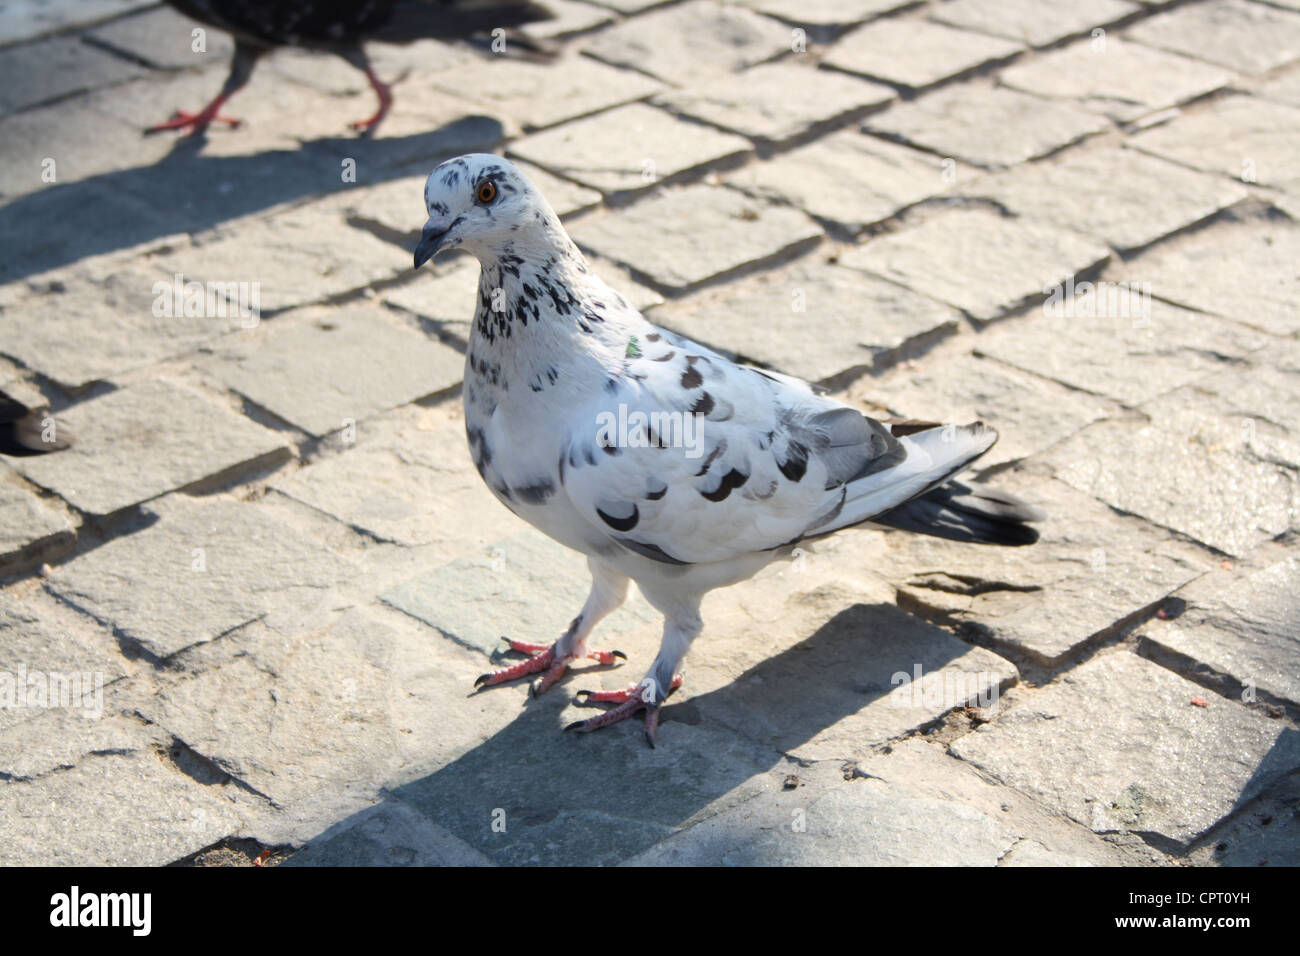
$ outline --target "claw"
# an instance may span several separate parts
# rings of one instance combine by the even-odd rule
[[[599,702],[615,702],[617,706],[595,717],[571,723],[564,728],[565,732],[575,730],[581,733],[589,733],[625,719],[640,710],[645,709],[644,725],[646,742],[651,748],[655,747],[661,702],[651,703],[646,697],[644,684],[638,684],[625,689],[610,691],[578,691],[576,696],[586,698],[581,705],[586,706]],[[676,675],[664,698],[682,685],[682,675]]]

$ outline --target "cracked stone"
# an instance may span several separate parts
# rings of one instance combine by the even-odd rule
[[[654,101],[671,110],[741,134],[769,145],[787,142],[808,134],[822,126],[839,126],[896,98],[896,92],[889,87],[830,71],[803,67],[787,61],[753,67],[738,74],[720,77],[683,89],[660,94]]]
[[[221,499],[164,500],[150,505],[145,514],[158,520],[142,530],[117,538],[57,568],[45,583],[47,590],[97,620],[114,626],[125,640],[136,642],[155,657],[165,658],[195,644],[208,641],[266,614],[273,607],[286,607],[296,600],[323,600],[334,585],[355,573],[353,565],[282,521],[270,518],[254,504]]]
[[[654,321],[706,344],[817,383],[848,372],[864,370],[878,372],[895,363],[900,355],[913,353],[957,331],[960,316],[952,309],[890,283],[834,265],[802,262],[785,271],[765,273],[682,302],[671,303],[654,311]],[[817,335],[790,337],[790,323],[801,314],[816,321]],[[872,316],[869,325],[862,322],[862,315]]]
[[[54,492],[83,513],[106,516],[214,476],[228,476],[288,457],[286,442],[279,435],[224,408],[198,392],[166,380],[153,380],[126,387],[64,410],[59,416],[78,437],[72,447],[59,453],[15,460],[15,466],[29,481]]]
[[[927,21],[883,19],[861,26],[835,43],[821,61],[828,66],[913,90],[920,90],[992,63],[1006,60],[1017,55],[1024,48],[1019,44]]]
[[[275,323],[262,335],[243,335],[221,351],[208,370],[234,390],[318,438],[382,411],[446,390],[460,382],[465,361],[460,353],[432,338],[396,324],[370,305],[343,309],[325,318],[288,325]]]
[[[680,86],[686,86],[719,74],[734,72],[775,57],[791,49],[792,39],[789,30],[776,22],[745,9],[707,0],[699,0],[638,16],[601,32],[583,46],[583,51],[612,65],[633,68]]]
[[[668,192],[574,229],[571,237],[581,246],[627,266],[661,288],[683,291],[709,280],[717,280],[736,271],[794,255],[817,244],[822,234],[816,224],[800,211],[751,200],[733,189],[697,184]]]
[[[1215,0],[1182,8],[1138,22],[1126,32],[1130,37],[1146,44],[1174,51],[1252,74],[1263,73],[1300,57],[1300,16],[1274,7],[1237,0]]]
[[[959,307],[977,321],[987,322],[1106,262],[1111,252],[1104,246],[1080,235],[1048,225],[998,216],[981,210],[954,209],[932,217],[917,225],[871,239],[845,253],[842,264],[874,274]]]
[[[956,0],[938,6],[931,14],[932,19],[955,26],[1023,42],[1035,47],[1045,46],[1096,27],[1109,25],[1141,9],[1139,5],[1125,0],[1088,0],[1065,7],[1048,0]]]
[[[1194,168],[1223,174],[1242,181],[1283,187],[1296,179],[1295,154],[1300,148],[1300,110],[1246,96],[1232,95],[1215,102],[1213,109],[1186,114],[1169,123],[1135,135],[1131,140],[1133,147]]]
[[[852,131],[845,131],[826,136],[812,143],[759,164],[750,164],[727,177],[727,183],[746,192],[799,208],[825,221],[836,223],[853,232],[890,218],[904,208],[950,189],[949,165],[942,158]]]
[[[1157,248],[1137,259],[1119,264],[1112,270],[1117,280],[1146,283],[1153,293],[1187,307],[1219,315],[1280,336],[1294,335],[1300,328],[1300,268],[1300,226],[1274,219],[1264,221],[1232,220],[1198,232],[1168,246]]]
[[[1191,698],[1205,693],[1203,688],[1128,652],[1118,651],[1085,662],[993,722],[954,741],[951,751],[1005,784],[1033,796],[1099,833],[1152,833],[1184,847],[1300,762],[1300,735],[1229,700],[1215,697],[1207,708],[1190,706]]]
[[[1269,419],[1269,404],[1281,389],[1291,410],[1300,395],[1300,375],[1256,369],[1249,372],[1230,371],[1162,395],[1141,407],[1148,421],[1145,425],[1113,419],[1094,423],[1048,453],[1047,460],[1061,479],[1119,509],[1176,530],[1227,554],[1240,555],[1293,526],[1300,501],[1300,445],[1286,426]]]
[[[961,189],[965,195],[991,198],[1014,213],[1047,222],[1066,223],[1072,228],[1101,239],[1122,252],[1137,249],[1205,219],[1248,195],[1244,187],[1127,149],[1102,148],[992,174]],[[1160,203],[1149,202],[1151,195],[1160,195]]]
[[[977,353],[1086,392],[1107,396],[1135,407],[1157,396],[1229,367],[1229,363],[1263,349],[1270,342],[1263,334],[1202,313],[1194,313],[1153,299],[1137,304],[1126,296],[1109,303],[1107,287],[1100,285],[1091,290],[1096,305],[1077,300],[1043,308],[1044,315],[1010,329],[994,331],[978,340]]]
[[[1192,678],[1201,675],[1227,677],[1226,694],[1253,701],[1257,690],[1276,700],[1300,706],[1300,678],[1294,665],[1300,652],[1300,633],[1296,625],[1300,618],[1300,562],[1293,557],[1244,575],[1217,572],[1178,592],[1188,607],[1173,620],[1149,620],[1141,630],[1142,651]]]
[[[591,59],[574,54],[544,65],[535,63],[502,61],[495,57],[467,68],[443,71],[431,77],[435,86],[471,101],[482,102],[520,122],[527,129],[542,128],[647,97],[663,89],[662,84],[634,71],[616,69]]]
[[[509,150],[512,157],[518,156],[548,170],[597,189],[616,199],[659,185],[708,164],[732,162],[753,151],[747,140],[672,117],[668,112],[638,102],[512,141]]]
[[[896,138],[947,157],[957,157],[983,166],[1009,166],[1045,155],[1107,128],[1106,120],[1076,108],[1004,88],[982,88],[963,83],[899,105],[868,118],[863,130]]]
[[[1088,38],[1029,62],[1011,66],[999,75],[1000,82],[1017,90],[1077,104],[1123,123],[1184,103],[1226,86],[1234,77],[1230,72],[1201,62],[1107,35],[1101,43]]]

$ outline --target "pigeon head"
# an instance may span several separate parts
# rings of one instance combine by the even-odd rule
[[[501,157],[490,154],[468,154],[444,162],[430,173],[425,185],[425,200],[429,217],[414,255],[416,269],[444,248],[463,248],[483,261],[493,259],[517,247],[525,247],[543,237],[558,221],[548,204],[516,166]]]

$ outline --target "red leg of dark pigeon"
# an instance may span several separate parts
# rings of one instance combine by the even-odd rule
[[[373,131],[388,113],[393,101],[390,85],[380,80],[370,66],[366,64],[364,71],[379,99],[379,107],[376,113],[368,119],[349,124],[351,129],[365,133],[369,133]]]
[[[169,130],[188,130],[190,135],[197,135],[213,122],[222,122],[233,128],[240,126],[242,121],[238,119],[220,115],[218,111],[229,97],[221,94],[196,115],[177,109],[169,120],[149,128],[145,132],[151,134]]]
[[[637,684],[625,689],[610,691],[580,691],[576,694],[582,705],[607,702],[619,705],[600,715],[583,721],[577,721],[565,727],[566,731],[575,730],[581,733],[588,733],[621,721],[644,709],[646,713],[644,719],[646,741],[654,748],[661,704],[651,704],[647,699],[645,684]],[[674,676],[665,698],[682,685],[682,674]]]
[[[544,672],[540,678],[533,683],[532,692],[535,697],[546,691],[565,674],[570,663],[578,659],[577,654],[556,655],[556,644],[540,644],[506,639],[512,650],[533,655],[525,660],[497,671],[483,674],[475,682],[475,688],[493,686],[535,673]],[[605,665],[613,665],[626,656],[618,651],[597,651],[588,652],[585,656]]]

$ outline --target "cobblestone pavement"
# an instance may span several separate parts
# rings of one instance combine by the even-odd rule
[[[544,65],[431,42],[373,49],[380,75],[399,77],[395,110],[374,140],[353,139],[345,127],[374,106],[363,76],[333,58],[278,52],[228,108],[247,123],[197,141],[139,134],[178,107],[196,109],[221,85],[230,43],[217,33],[195,54],[188,20],[140,0],[0,3],[0,390],[76,430],[72,450],[0,463],[0,864],[246,861],[266,848],[290,864],[761,863],[1248,865],[1300,863],[1300,517],[1300,5],[1292,0],[1013,0],[553,1],[560,59]],[[477,265],[455,258],[412,273],[424,174],[450,154],[497,149],[525,164],[603,274],[661,323],[746,359],[818,381],[870,413],[991,422],[1003,437],[981,468],[1051,512],[1034,548],[990,549],[889,532],[851,530],[706,601],[707,622],[652,751],[632,723],[585,738],[562,734],[575,688],[625,684],[628,670],[587,673],[533,702],[523,686],[468,693],[507,635],[540,641],[558,634],[584,596],[585,565],[491,501],[465,450],[458,393]],[[597,645],[623,649],[637,674],[658,646],[657,617],[638,598],[596,632]]]

